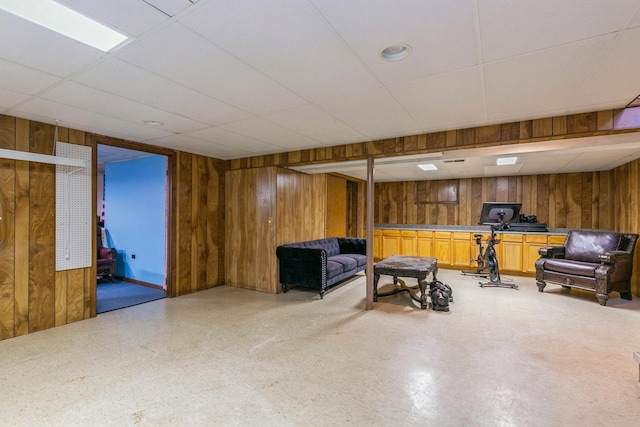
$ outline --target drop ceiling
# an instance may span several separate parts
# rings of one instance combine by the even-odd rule
[[[132,40],[107,54],[0,11],[0,113],[105,135],[223,159],[230,159],[454,129],[624,107],[639,93],[640,0],[499,1],[495,0],[269,0],[199,0],[59,0],[64,4],[126,34]],[[569,172],[579,166],[598,171],[638,157],[640,138],[634,133],[622,137],[584,142],[591,151],[577,155],[577,147],[563,147],[567,152],[534,149],[522,154],[517,174]],[[442,153],[440,177],[501,173],[494,168],[496,152],[473,149],[466,152]],[[379,54],[386,46],[401,43],[411,45],[412,55],[400,62],[383,61]],[[376,169],[376,180],[419,179],[406,165],[396,166],[386,179],[382,163]],[[462,156],[465,162],[443,162]],[[150,126],[149,121],[161,122],[162,126]]]

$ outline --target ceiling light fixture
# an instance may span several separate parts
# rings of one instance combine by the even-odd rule
[[[86,167],[86,162],[83,160],[72,158],[42,154],[17,150],[0,149],[0,158],[16,160],[28,161],[60,165],[82,167]]]
[[[157,127],[163,126],[164,124],[163,122],[151,120],[146,120],[142,122],[150,126]]]
[[[61,34],[96,48],[104,52],[108,52],[126,40],[126,36],[73,10],[51,0],[0,0],[0,9]]]
[[[421,164],[417,165],[418,167],[419,168],[424,171],[431,171],[438,170],[438,169],[435,165],[431,163],[426,163],[428,164]]]
[[[380,52],[380,56],[383,60],[390,61],[400,61],[406,58],[411,54],[412,50],[411,46],[407,44],[395,44],[397,45],[392,45],[384,49]]]
[[[513,165],[517,163],[518,157],[505,157],[503,158],[498,158],[496,161],[496,165],[500,166],[509,165]]]

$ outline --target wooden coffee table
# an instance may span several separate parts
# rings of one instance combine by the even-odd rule
[[[427,309],[428,305],[427,287],[428,289],[427,275],[433,274],[433,281],[436,281],[437,265],[437,258],[425,257],[395,255],[379,262],[374,265],[374,278],[373,301],[377,302],[378,297],[382,297],[395,294],[401,292],[408,292],[413,300],[421,303],[421,309]],[[378,283],[381,275],[393,276],[394,289],[383,293],[378,293]],[[412,287],[405,284],[406,283],[398,277],[402,277],[417,278],[418,284]],[[416,295],[419,288],[420,296]]]

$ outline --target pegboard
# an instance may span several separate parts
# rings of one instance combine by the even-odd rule
[[[56,142],[56,152],[58,156],[82,160],[86,162],[86,167],[56,165],[56,271],[90,267],[94,256],[92,249],[92,231],[91,204],[92,197],[91,172],[91,147],[83,146],[61,142]]]

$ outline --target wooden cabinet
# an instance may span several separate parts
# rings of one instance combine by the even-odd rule
[[[566,235],[549,235],[548,238],[548,246],[562,246],[564,243],[566,239]]]
[[[523,234],[503,234],[499,235],[500,241],[498,252],[498,257],[499,267],[501,271],[505,271],[522,272]]]
[[[400,230],[386,229],[382,231],[382,257],[385,258],[400,254],[400,240],[401,234]]]
[[[452,264],[451,247],[451,232],[435,231],[434,234],[434,239],[433,246],[434,252],[433,256],[438,258],[438,266],[448,266]]]
[[[417,256],[426,257],[433,257],[433,231],[417,231],[416,246]]]
[[[400,255],[414,256],[416,255],[417,231],[413,230],[402,230],[400,238]]]
[[[466,269],[470,267],[476,267],[475,260],[478,253],[478,248],[475,241],[474,234],[483,234],[483,246],[486,250],[486,240],[489,234],[475,231],[441,231],[384,229],[374,231],[374,259],[379,260],[395,255],[434,257],[438,259],[438,265],[443,268]],[[562,245],[565,239],[565,235],[498,233],[496,237],[500,242],[496,247],[500,271],[530,275],[535,274],[535,262],[539,257],[538,250],[542,247],[553,245]]]
[[[526,273],[535,273],[535,262],[539,257],[539,249],[548,245],[548,239],[547,235],[529,235],[524,235],[523,260],[523,271]]]
[[[455,267],[462,267],[466,268],[471,266],[471,247],[473,235],[468,232],[451,232],[452,246],[452,265]]]
[[[373,254],[374,260],[380,260],[383,258],[382,249],[382,231],[380,230],[374,229],[373,234]],[[363,234],[366,235],[366,232]]]

